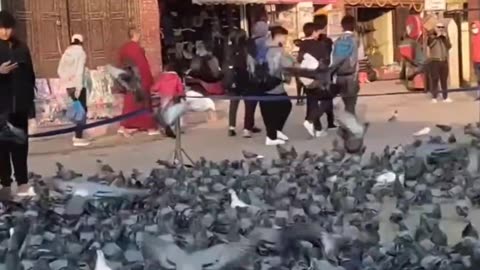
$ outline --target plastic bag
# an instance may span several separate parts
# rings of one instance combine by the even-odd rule
[[[216,109],[214,101],[211,99],[203,96],[203,95],[197,92],[193,91],[187,91],[186,94],[186,98],[188,105],[189,109],[193,111],[198,112],[215,111]],[[199,97],[203,97],[205,98],[197,98]]]
[[[307,69],[314,70],[318,68],[319,64],[318,60],[316,59],[311,55],[307,53],[303,55],[303,61],[301,62],[300,67],[303,68]],[[310,85],[315,81],[312,79],[303,77],[299,77],[300,80],[304,86],[308,86]]]
[[[68,107],[66,112],[66,116],[71,122],[76,124],[83,123],[86,121],[86,114],[85,110],[80,102],[81,101],[76,100],[71,103]]]

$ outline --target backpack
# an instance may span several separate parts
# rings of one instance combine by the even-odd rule
[[[352,35],[342,35],[334,42],[332,56],[332,63],[339,63],[346,58],[347,60],[340,64],[338,71],[340,73],[355,73],[357,59],[355,59],[358,52],[357,53],[358,48],[356,38]]]
[[[267,58],[268,48],[266,44],[266,40],[263,42],[257,43],[258,38],[254,38],[249,40],[249,53],[255,60],[255,69],[250,79],[250,84],[255,92],[265,92],[269,91],[273,89],[282,83],[282,79],[274,76],[270,74]]]

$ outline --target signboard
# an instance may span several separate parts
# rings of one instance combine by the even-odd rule
[[[446,10],[447,5],[447,1],[445,0],[425,0],[424,10],[427,11],[441,11]]]
[[[341,25],[341,20],[343,16],[343,12],[340,10],[329,10],[328,13],[328,22],[327,35],[334,40],[343,32]]]

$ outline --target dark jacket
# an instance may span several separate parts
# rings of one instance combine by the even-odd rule
[[[332,43],[331,39],[325,36],[323,36],[317,40],[310,39],[306,39],[301,42],[299,46],[299,51],[297,61],[302,62],[304,54],[308,53],[311,55],[323,65],[328,67],[330,65],[330,61],[332,48]]]
[[[14,61],[18,63],[18,68],[13,71],[12,76],[12,81],[14,101],[14,106],[13,111],[15,112],[28,113],[31,118],[35,118],[35,106],[34,102],[35,96],[35,81],[36,79],[32,60],[29,48],[26,44],[17,40],[13,40],[12,52]]]
[[[430,58],[431,60],[442,61],[448,61],[449,55],[449,50],[450,50],[452,46],[449,37],[445,35],[438,35],[434,33],[429,35],[427,43],[429,47],[430,51]]]
[[[7,114],[12,112],[13,108],[13,95],[12,78],[12,74],[0,74],[0,114]],[[0,40],[0,65],[8,61],[13,61],[13,56],[8,42],[6,41]]]

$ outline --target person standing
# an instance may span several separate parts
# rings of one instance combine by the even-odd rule
[[[474,49],[472,49],[472,56],[473,66],[475,73],[477,81],[477,86],[479,87],[479,91],[478,91],[476,100],[480,101],[480,50],[479,50],[474,47],[480,45],[480,21],[475,21],[471,23],[471,29],[472,35],[471,39],[472,45],[470,46]]]
[[[356,22],[354,17],[350,15],[347,15],[342,18],[341,22],[343,33],[334,41],[332,56],[332,64],[331,66],[337,69],[335,79],[344,103],[346,111],[354,115],[356,114],[356,110],[355,110],[360,87],[358,77],[359,66],[358,62],[359,56],[359,41],[354,32],[356,26]]]
[[[150,90],[154,82],[148,61],[145,54],[145,50],[141,47],[140,42],[141,36],[139,30],[135,28],[131,28],[129,31],[129,36],[130,40],[121,47],[119,54],[119,61],[121,66],[132,64],[138,69],[140,76],[141,83],[145,98],[143,102],[138,102],[136,99],[135,94],[129,92],[124,95],[124,100],[122,114],[126,114],[145,109],[151,111],[152,107],[151,103]],[[151,113],[147,113],[136,117],[125,120],[120,123],[121,127],[118,132],[126,136],[130,136],[134,131],[147,131],[149,135],[158,135],[159,133],[158,129]]]
[[[252,94],[252,90],[249,83],[253,64],[254,66],[254,60],[248,53],[247,42],[248,42],[246,34],[244,30],[233,29],[228,38],[223,70],[224,72],[224,81],[226,89],[234,96],[238,97],[246,95]],[[255,112],[258,101],[244,100],[245,107],[243,136],[246,138],[251,138],[253,133],[258,133],[262,131],[259,128],[255,127]],[[229,127],[228,136],[236,136],[236,122],[238,107],[240,103],[240,99],[230,100],[229,115]]]
[[[437,103],[438,92],[438,88],[439,82],[442,89],[442,95],[445,103],[449,103],[453,101],[448,97],[448,87],[449,65],[448,67],[449,51],[452,46],[443,23],[437,23],[437,24],[433,32],[430,33],[428,37],[427,44],[430,50],[429,64],[430,74],[430,89],[432,96],[432,102]]]
[[[11,69],[5,68],[3,64],[0,69],[1,92],[10,91],[10,97],[5,100],[4,92],[1,96],[2,101],[1,105],[9,105],[8,122],[28,135],[28,120],[35,117],[35,107],[34,102],[35,90],[35,75],[29,48],[26,44],[16,38],[13,30],[15,26],[16,22],[13,15],[5,11],[0,11],[0,52],[2,60],[7,52],[10,63],[15,63],[15,68]],[[22,143],[0,142],[0,179],[2,187],[0,198],[7,199],[11,196],[12,172],[12,166],[17,187],[16,196],[23,196],[33,195],[28,182],[28,153],[29,149],[28,140],[26,140]],[[6,101],[12,104],[4,103]],[[3,49],[8,48],[8,51]]]
[[[62,88],[66,90],[70,98],[75,101],[78,100],[87,113],[87,92],[85,82],[85,72],[87,56],[83,46],[83,36],[79,34],[74,34],[71,38],[71,45],[67,47],[67,48],[63,54],[58,67],[57,72],[60,79],[60,84]],[[86,122],[80,122],[82,123],[77,123],[74,137],[73,138],[73,145],[79,147],[89,146],[90,141],[85,139],[83,135],[84,128],[83,128]]]
[[[294,62],[293,58],[287,55],[283,47],[288,36],[288,30],[280,26],[270,27],[271,37],[267,44],[267,51],[265,57],[268,68],[269,75],[276,80],[275,86],[269,89],[264,89],[266,97],[273,100],[264,100],[260,101],[260,107],[263,120],[267,131],[266,144],[267,146],[271,146],[284,144],[290,139],[283,133],[283,129],[286,122],[292,109],[292,104],[287,95],[283,82],[285,81],[283,68],[293,66]],[[255,68],[258,69],[258,64]]]

